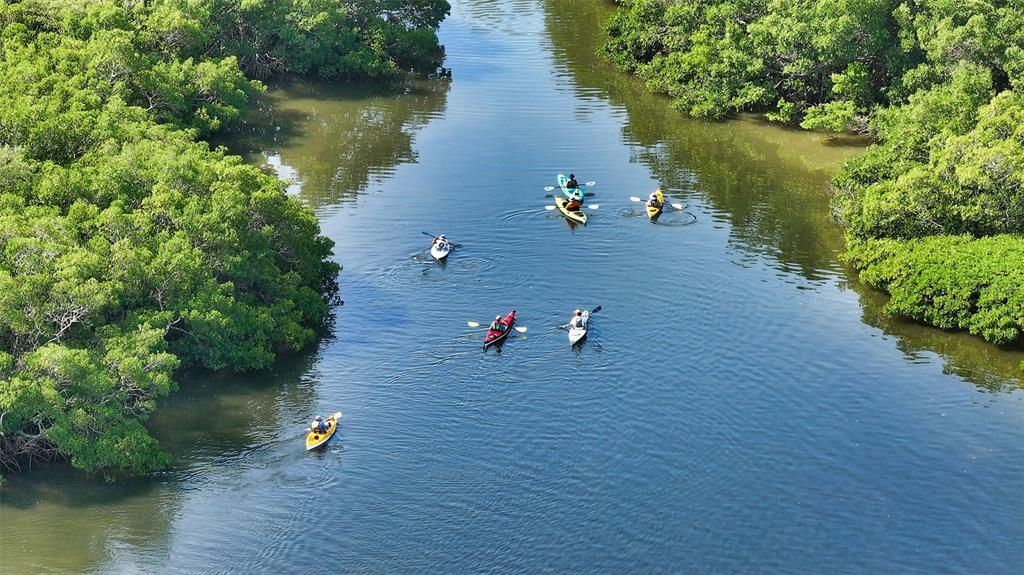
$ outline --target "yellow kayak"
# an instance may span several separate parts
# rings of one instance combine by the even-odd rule
[[[587,214],[580,210],[567,210],[565,206],[569,201],[565,198],[557,195],[554,199],[556,205],[559,211],[568,219],[579,223],[586,224],[588,218]]]
[[[311,450],[322,446],[328,442],[335,432],[337,428],[338,422],[342,416],[342,412],[336,412],[323,420],[328,426],[327,431],[320,433],[311,431],[307,434],[306,441],[306,451]]]
[[[664,196],[662,192],[659,187],[655,192],[657,199],[660,204],[660,207],[653,207],[648,204],[645,204],[646,212],[650,219],[654,219],[658,217],[662,212],[664,208]]]

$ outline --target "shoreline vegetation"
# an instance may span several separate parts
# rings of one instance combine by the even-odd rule
[[[891,295],[885,312],[949,330],[966,331],[1001,347],[1024,348],[1024,52],[1024,7],[1012,0],[983,0],[967,3],[938,0],[614,0],[618,8],[605,25],[607,39],[601,51],[621,68],[643,79],[650,90],[667,95],[675,108],[698,118],[721,119],[740,112],[762,112],[769,120],[825,132],[830,138],[841,133],[867,134],[873,142],[864,153],[848,161],[832,182],[833,216],[844,227],[849,251],[842,258],[858,270],[862,281]]]
[[[175,371],[188,367],[240,371],[268,368],[278,354],[306,349],[328,325],[332,303],[337,302],[339,265],[331,261],[333,242],[322,236],[314,213],[284,193],[285,183],[219,148],[211,149],[204,139],[243,120],[250,97],[265,90],[261,80],[286,73],[332,79],[400,80],[409,73],[433,72],[444,58],[435,31],[450,9],[447,0],[371,0],[364,2],[282,0],[189,2],[184,0],[0,0],[0,175],[0,472],[16,472],[35,461],[65,459],[77,468],[109,478],[166,467],[170,460],[143,425],[159,400],[176,389]]]

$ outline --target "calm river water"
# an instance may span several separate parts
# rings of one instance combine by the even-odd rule
[[[9,480],[2,488],[0,570],[4,573],[882,573],[1015,573],[1024,562],[1024,403],[1016,364],[1024,358],[965,337],[887,319],[880,312],[885,297],[862,287],[838,261],[842,233],[829,219],[826,187],[838,164],[858,148],[822,144],[818,136],[771,127],[751,118],[722,124],[689,121],[594,54],[608,6],[587,0],[458,0],[440,32],[454,79],[420,84],[404,93],[295,83],[270,91],[255,127],[229,144],[295,181],[291,192],[315,208],[343,266],[342,295],[332,334],[306,355],[281,361],[275,370],[241,376],[189,374],[150,425],[176,461],[166,473],[109,485],[53,465]],[[574,229],[543,205],[556,173],[571,171],[594,184],[590,225]],[[482,333],[466,327],[513,308],[529,331],[497,351],[480,351]],[[343,426],[326,451],[303,452],[303,428],[313,414],[343,410]],[[688,207],[652,225],[629,198],[660,186]],[[573,308],[599,306],[588,342],[574,352],[560,329]],[[464,243],[443,266],[430,261],[424,230]]]

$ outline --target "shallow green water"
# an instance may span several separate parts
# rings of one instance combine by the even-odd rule
[[[273,371],[241,376],[185,374],[181,392],[167,402],[151,425],[176,462],[167,473],[107,485],[54,466],[13,478],[0,489],[0,572],[262,572],[691,572],[1010,573],[1023,562],[1024,406],[1016,364],[1022,357],[976,340],[882,317],[883,295],[861,288],[837,260],[843,237],[828,216],[827,182],[839,163],[858,148],[824,144],[814,135],[767,126],[752,117],[718,125],[687,120],[594,55],[604,6],[590,1],[463,0],[441,30],[454,80],[421,83],[402,93],[294,82],[271,91],[252,130],[228,143],[295,181],[291,192],[315,208],[345,270],[333,332],[314,351],[282,361]],[[573,229],[543,205],[556,173],[569,171],[594,182],[590,225]],[[482,333],[465,327],[513,308],[529,331],[497,351],[480,352]],[[302,452],[302,429],[312,413],[345,412],[340,433],[323,453]],[[688,207],[651,224],[629,198],[660,186]],[[574,308],[602,305],[585,345],[574,351],[557,328]],[[442,266],[430,261],[424,229],[463,243]]]

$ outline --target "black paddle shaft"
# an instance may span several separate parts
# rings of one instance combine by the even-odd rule
[[[451,247],[455,248],[462,247],[462,244],[458,244],[450,241],[448,241],[448,243]],[[438,239],[439,237],[424,231],[421,231],[422,234],[429,236],[435,239]]]

